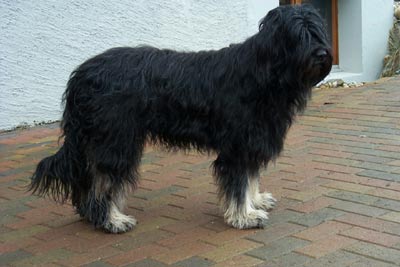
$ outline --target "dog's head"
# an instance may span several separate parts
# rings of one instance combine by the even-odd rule
[[[309,5],[297,5],[295,6],[282,6],[270,11],[260,24],[258,38],[259,57],[267,63],[271,65],[271,69],[277,71],[282,83],[291,83],[296,80],[308,88],[314,86],[328,75],[332,66],[332,56],[324,21],[315,9]]]

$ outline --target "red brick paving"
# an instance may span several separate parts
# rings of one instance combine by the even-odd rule
[[[128,198],[127,213],[134,215],[140,222],[134,231],[116,236],[92,228],[74,213],[70,204],[58,205],[49,200],[30,195],[25,189],[36,163],[56,150],[59,130],[56,124],[9,132],[0,133],[0,266],[7,266],[173,266],[400,266],[400,77],[377,81],[358,88],[317,90],[305,114],[300,116],[288,136],[284,153],[267,171],[263,171],[262,188],[271,192],[279,200],[278,205],[271,213],[269,225],[263,230],[237,230],[225,225],[217,204],[216,191],[209,166],[215,156],[200,155],[194,152],[170,154],[147,146],[141,169],[142,180],[138,190]]]

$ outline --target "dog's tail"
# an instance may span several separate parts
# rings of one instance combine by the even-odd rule
[[[79,79],[76,76],[76,70],[71,75],[67,88],[63,96],[63,104],[65,107],[62,120],[60,125],[63,130],[64,143],[58,151],[53,155],[42,159],[38,164],[31,178],[31,182],[28,188],[29,191],[40,196],[49,196],[61,203],[67,200],[71,195],[74,188],[79,187],[82,183],[81,179],[84,179],[88,172],[87,160],[83,153],[84,147],[84,136],[81,131],[78,121],[74,118],[73,113],[77,114],[74,102],[81,87],[78,83]]]
[[[72,191],[72,188],[77,185],[78,179],[82,177],[85,167],[84,159],[79,159],[75,146],[66,139],[63,145],[56,154],[45,158],[40,161],[34,173],[31,178],[31,183],[28,189],[40,196],[49,196],[61,203],[68,199]]]

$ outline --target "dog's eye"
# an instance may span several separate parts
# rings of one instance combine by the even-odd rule
[[[328,53],[325,49],[320,49],[316,52],[316,56],[319,57],[325,57],[329,54]]]

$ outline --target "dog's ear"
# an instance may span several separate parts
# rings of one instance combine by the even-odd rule
[[[281,9],[277,8],[274,9],[268,12],[268,13],[264,18],[263,17],[259,23],[259,30],[260,32],[270,25],[280,25],[280,23],[282,19],[282,14]]]
[[[276,45],[280,38],[281,40],[282,30],[282,26],[284,23],[283,19],[283,14],[282,9],[285,7],[278,7],[268,12],[268,14],[263,18],[259,24],[259,33],[255,36],[254,40],[258,48],[257,51],[257,58],[259,63],[265,62],[268,58],[270,59],[279,57],[279,53],[280,47]]]

